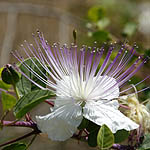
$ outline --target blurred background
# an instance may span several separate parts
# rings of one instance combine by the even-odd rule
[[[130,46],[133,46],[135,41],[139,48],[137,49],[138,55],[150,55],[150,0],[83,0],[16,0],[0,0],[0,67],[8,63],[17,61],[9,54],[13,50],[19,50],[22,43],[26,40],[30,43],[34,42],[33,41],[32,34],[39,30],[44,33],[45,37],[50,43],[57,42],[70,44],[73,40],[72,32],[75,28],[77,31],[77,44],[81,45],[84,44],[92,46],[94,41],[97,41],[99,46],[105,41],[111,42],[112,41],[129,41]],[[38,136],[38,137],[29,149],[34,150],[40,150],[44,149],[51,150],[66,150],[75,149],[90,150],[87,144],[80,142],[72,140],[72,139],[65,142],[52,142],[46,138]],[[20,129],[14,130],[14,128],[8,128],[0,132],[0,143],[8,140],[12,138],[23,134],[29,130],[24,129]],[[141,71],[132,81],[132,83],[136,83],[150,73],[149,66],[150,68],[150,63],[148,63]],[[49,112],[49,108],[46,104],[42,104],[32,112],[32,116]],[[147,100],[150,96],[150,91],[144,91],[141,97],[141,100]],[[146,84],[141,84],[139,88],[141,89],[145,87],[150,85],[148,81]],[[13,120],[12,115],[9,115],[6,119]],[[27,139],[28,142],[31,139]]]

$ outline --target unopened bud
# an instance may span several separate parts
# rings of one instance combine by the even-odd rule
[[[4,67],[4,68],[1,73],[1,77],[3,81],[4,82],[8,84],[10,84],[14,85],[19,81],[19,77],[18,73],[17,73],[12,65],[8,64]]]
[[[76,44],[77,34],[77,32],[74,28],[73,32],[74,44]]]

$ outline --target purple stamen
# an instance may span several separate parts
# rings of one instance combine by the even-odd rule
[[[139,61],[143,58],[140,57],[131,65],[125,70],[126,67],[133,57],[136,51],[134,46],[128,53],[127,50],[128,48],[126,44],[122,44],[116,56],[112,62],[111,62],[110,58],[113,50],[114,50],[115,46],[111,45],[103,62],[99,70],[97,69],[100,65],[100,61],[103,55],[104,49],[104,45],[99,49],[95,47],[91,48],[92,47],[83,46],[79,51],[77,45],[72,44],[69,49],[65,43],[62,48],[56,43],[51,47],[44,38],[43,33],[38,32],[38,39],[33,35],[34,40],[37,47],[37,50],[33,45],[29,45],[25,40],[25,42],[27,49],[23,46],[22,47],[27,57],[30,58],[37,70],[42,76],[42,77],[33,69],[29,65],[24,62],[24,60],[17,51],[13,55],[23,64],[25,68],[29,71],[38,79],[51,88],[55,91],[61,89],[62,94],[66,95],[74,99],[84,97],[84,93],[88,97],[92,93],[96,91],[95,98],[92,99],[104,98],[114,93],[117,87],[119,88],[125,85],[130,78],[143,66],[147,59],[144,59],[140,64]],[[42,72],[42,71],[36,63],[32,57],[33,56],[36,60],[48,74],[48,76]],[[33,81],[26,75],[20,70],[19,71],[32,82],[38,86],[43,89],[44,88]],[[136,84],[135,83],[135,87],[150,77],[148,76],[143,80]],[[120,94],[130,90],[132,87],[131,87],[119,92]],[[62,83],[62,88],[56,83]],[[29,54],[27,50],[28,48],[31,54]],[[112,83],[112,79],[117,82]],[[99,90],[99,87],[103,88],[103,90]],[[92,87],[90,86],[92,82]],[[149,88],[145,88],[144,90]],[[98,94],[97,89],[99,92]]]

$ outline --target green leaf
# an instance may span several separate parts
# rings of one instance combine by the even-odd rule
[[[108,32],[103,30],[99,31],[97,31],[93,33],[92,37],[93,37],[95,41],[99,41],[102,42],[110,40],[110,36]]]
[[[83,118],[81,123],[78,127],[79,130],[85,129],[88,125],[89,124],[89,120],[88,120],[85,118]]]
[[[32,91],[39,89],[39,87],[38,87],[34,84],[28,79],[22,75],[21,74],[21,78],[20,81],[16,84],[17,90],[19,94],[20,98],[21,97]],[[31,59],[27,59],[23,62],[25,63],[40,76],[46,80],[45,76],[42,74],[46,74],[46,71],[45,70],[38,61],[39,60],[37,60],[34,58],[33,57],[31,61]],[[35,82],[43,87],[46,87],[46,85],[40,80],[33,75],[23,64],[19,64],[19,67],[21,71],[25,74],[31,79]],[[41,71],[38,70],[40,69]]]
[[[135,32],[137,28],[137,25],[136,24],[132,22],[128,22],[125,26],[123,30],[123,34],[122,32],[123,36],[130,36],[128,37],[132,36]]]
[[[99,126],[91,121],[88,121],[88,125],[87,125],[86,129],[90,134],[88,136],[88,145],[92,147],[96,147],[97,145],[97,136],[100,126]]]
[[[6,90],[8,90],[11,86],[11,85],[4,83],[1,79],[0,81],[0,88]]]
[[[149,133],[144,136],[144,140],[142,144],[139,149],[140,150],[150,150],[150,133]]]
[[[13,96],[9,94],[2,91],[2,101],[3,109],[4,111],[9,110],[11,110],[14,106],[16,103],[16,98]]]
[[[106,18],[103,18],[96,23],[98,24],[96,24],[100,30],[104,29],[105,28],[109,25],[110,21],[109,19],[105,17]]]
[[[145,51],[144,49],[144,53],[145,57],[148,56],[150,56],[150,49],[146,49]]]
[[[88,17],[91,21],[96,22],[98,21],[105,16],[105,13],[104,8],[103,8],[100,6],[95,6],[91,8],[90,8],[88,12]]]
[[[3,67],[1,68],[0,69],[0,77],[1,79],[1,74],[3,69],[5,68]]]
[[[88,122],[88,126],[86,127],[87,131],[91,133],[92,132],[97,131],[95,130],[99,130],[99,128],[101,127],[96,124],[90,121]]]
[[[42,102],[46,99],[56,96],[50,91],[48,90],[36,90],[31,92],[30,92],[22,97],[21,97],[17,103],[14,108],[14,114],[15,114],[17,118],[21,118],[28,112],[33,108]]]
[[[129,132],[123,129],[124,130],[118,130],[114,135],[115,139],[115,143],[120,143],[127,139],[129,135]]]
[[[105,150],[103,149],[107,149],[111,147],[112,147],[112,146],[114,143],[114,136],[110,129],[105,125],[102,125],[98,133],[97,138],[97,143],[100,148],[100,149]]]
[[[10,145],[9,145],[2,149],[3,150],[26,150],[26,148],[27,148],[25,144],[21,143],[15,143]]]
[[[96,147],[97,145],[97,139],[98,129],[92,132],[90,132],[90,134],[88,136],[88,145],[91,147]]]

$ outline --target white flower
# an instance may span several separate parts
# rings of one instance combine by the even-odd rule
[[[30,51],[34,57],[43,67],[49,75],[46,80],[43,78],[38,76],[27,64],[23,63],[25,67],[29,69],[33,75],[45,83],[48,86],[45,89],[53,90],[56,94],[56,98],[54,102],[54,107],[51,112],[45,116],[36,116],[37,123],[38,127],[43,133],[47,133],[49,138],[53,140],[63,141],[71,137],[75,133],[83,118],[84,117],[100,126],[106,124],[111,130],[114,134],[118,130],[124,129],[129,131],[140,127],[134,122],[124,115],[118,110],[119,104],[117,100],[120,94],[125,91],[120,91],[122,86],[141,68],[146,60],[145,60],[140,63],[137,63],[141,60],[140,56],[133,65],[129,66],[127,70],[124,69],[136,51],[134,50],[128,52],[125,50],[126,46],[122,44],[122,48],[118,52],[114,60],[110,64],[110,57],[113,50],[114,46],[111,45],[103,62],[99,68],[100,61],[102,57],[104,51],[104,47],[97,49],[94,46],[92,49],[84,47],[78,51],[77,45],[72,45],[70,49],[66,45],[61,48],[56,43],[52,48],[45,41],[43,35],[39,33],[40,44],[39,45],[36,39],[35,40],[38,46],[37,50],[31,45],[27,45]],[[25,60],[17,53],[14,53],[15,57],[21,61]],[[25,52],[30,59],[34,61],[29,55],[29,54],[24,47]],[[36,85],[43,89],[45,88],[37,84]],[[26,76],[28,79],[30,78]]]
[[[45,116],[38,116],[36,117],[39,129],[43,132],[48,134],[49,138],[53,140],[65,140],[72,136],[77,129],[81,122],[83,118],[83,116],[89,120],[99,125],[105,124],[111,129],[114,134],[119,129],[133,130],[139,126],[122,114],[118,109],[119,105],[116,100],[110,101],[109,100],[119,97],[119,89],[117,83],[113,78],[105,76],[104,79],[101,75],[98,80],[95,79],[91,80],[89,84],[83,81],[83,83],[73,75],[75,77],[69,76],[64,76],[62,80],[60,80],[57,84],[55,106],[53,112]],[[105,92],[109,87],[116,84],[116,86],[107,92]],[[104,80],[103,84],[96,85],[97,82],[100,82],[100,80]],[[85,102],[85,106],[81,107],[81,103]],[[104,92],[104,94],[100,94]]]

